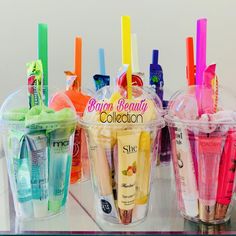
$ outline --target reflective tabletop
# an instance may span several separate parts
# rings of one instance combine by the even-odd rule
[[[71,185],[69,193],[68,203],[65,211],[59,215],[46,220],[34,221],[27,221],[23,222],[18,220],[15,215],[12,197],[8,184],[8,180],[6,170],[6,166],[4,158],[0,158],[0,233],[4,234],[8,233],[23,234],[27,233],[34,234],[40,233],[45,234],[55,233],[66,234],[83,233],[98,234],[107,233],[111,234],[117,232],[126,234],[130,232],[138,234],[143,233],[176,233],[185,234],[189,233],[212,234],[236,233],[236,208],[234,210],[230,221],[225,224],[215,226],[195,223],[189,221],[182,218],[177,209],[175,191],[175,185],[173,175],[172,165],[166,166],[159,166],[156,170],[156,175],[152,185],[149,208],[149,213],[146,219],[139,224],[128,226],[124,226],[115,224],[111,224],[103,221],[97,217],[93,202],[94,195],[90,181],[87,181]]]

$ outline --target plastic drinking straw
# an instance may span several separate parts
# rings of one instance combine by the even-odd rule
[[[82,72],[82,38],[80,37],[76,37],[75,40],[75,59],[74,63],[75,73],[77,77],[76,79],[75,88],[76,89],[80,91],[81,89]]]
[[[201,19],[197,20],[197,38],[196,57],[196,84],[198,85],[202,85],[203,79],[203,74],[206,67],[206,43],[207,23],[207,19],[203,18],[205,19]]]
[[[104,48],[99,48],[99,60],[100,74],[102,75],[106,75],[105,64],[105,53]]]
[[[152,64],[157,65],[158,65],[159,51],[160,50],[156,50],[156,49],[152,51]]]
[[[194,54],[193,39],[192,37],[188,37],[187,39],[186,37],[186,51],[187,67],[186,65],[187,76],[188,86],[195,85],[194,68]]]
[[[206,67],[206,35],[207,19],[199,19],[197,22],[197,37],[196,56],[196,85],[202,85],[203,83],[203,79],[204,71]],[[200,117],[204,112],[204,99],[202,99],[201,89],[198,86],[196,89],[196,95],[198,106],[198,113]]]
[[[132,34],[132,71],[135,72],[140,72],[139,64],[138,49],[137,36],[136,34]]]
[[[131,27],[130,16],[122,16],[122,56],[122,64],[127,64],[128,66],[127,75],[126,73],[127,81],[127,91],[128,99],[131,99],[132,97],[132,71],[131,64],[132,66],[131,55]]]
[[[43,70],[43,101],[46,106],[48,105],[48,29],[47,24],[40,24],[42,23],[38,24],[38,60],[39,58],[42,62]]]

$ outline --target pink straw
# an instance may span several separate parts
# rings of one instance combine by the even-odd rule
[[[204,71],[206,68],[206,42],[207,24],[207,19],[204,18],[202,19],[197,20],[197,36],[196,45],[197,43],[196,50],[196,85],[202,85],[203,83],[203,75]]]

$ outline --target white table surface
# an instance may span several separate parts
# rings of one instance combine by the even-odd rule
[[[46,220],[43,220],[35,222],[20,222],[16,219],[14,211],[13,203],[11,198],[11,194],[8,188],[8,182],[5,162],[4,158],[0,158],[0,234],[10,233],[14,233],[18,234],[23,233],[45,233],[45,234],[62,232],[65,233],[84,233],[93,232],[98,233],[102,231],[111,233],[114,232],[121,232],[125,233],[132,232],[147,232],[151,233],[172,232],[177,232],[184,233],[188,232],[197,233],[219,233],[236,231],[236,210],[234,210],[231,222],[220,226],[208,226],[201,224],[196,224],[183,219],[180,215],[177,210],[173,177],[173,172],[171,166],[157,168],[155,181],[152,185],[152,189],[150,199],[149,213],[147,219],[143,222],[134,226],[122,226],[108,223],[97,219],[94,207],[93,200],[94,196],[90,181],[75,184],[70,186],[70,192],[67,207],[64,213]]]

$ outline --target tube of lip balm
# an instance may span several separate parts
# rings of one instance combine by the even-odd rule
[[[229,130],[228,133],[226,141],[221,159],[220,164],[219,170],[218,185],[217,193],[215,219],[222,219],[226,216],[227,210],[232,198],[234,184],[235,180],[236,158],[236,134],[235,130]]]
[[[20,131],[10,131],[9,137],[7,142],[6,155],[12,158],[7,159],[8,168],[10,169],[9,176],[10,183],[12,188],[15,191],[16,195],[13,194],[14,200],[17,204],[15,206],[17,210],[18,207],[19,214],[23,217],[33,217],[32,195],[30,175],[30,166],[25,139],[24,133]]]
[[[150,188],[150,184],[151,162],[151,157],[150,153],[151,145],[151,140],[150,133],[145,131],[144,130],[141,134],[139,144],[139,151],[136,170],[136,202],[135,200],[136,206],[134,212],[135,218],[139,219],[143,219],[146,214],[147,210],[147,204],[149,196]]]
[[[199,134],[197,138],[198,138],[198,175],[199,181],[198,179],[199,189],[199,218],[204,222],[209,222],[214,220],[216,199],[217,193],[217,183],[219,170],[219,166],[223,148],[224,144],[222,134],[216,135],[212,134]]]
[[[93,170],[92,172],[93,176],[94,181],[95,179],[97,189],[99,196],[97,207],[98,210],[100,214],[104,216],[104,217],[109,216],[116,218],[117,218],[117,214],[115,206],[113,194],[112,189],[112,183],[111,174],[108,161],[107,158],[105,149],[95,142],[94,137],[94,135],[91,130],[88,135],[89,135],[89,155],[91,163]]]
[[[132,218],[133,210],[135,206],[136,188],[136,166],[138,155],[140,133],[133,133],[130,131],[123,131],[117,132],[118,146],[118,208],[120,219],[123,224],[128,224],[132,222]]]
[[[74,127],[69,128],[62,128],[54,130],[50,134],[49,142],[50,146],[49,159],[49,211],[54,212],[59,212],[63,204],[63,200],[65,195],[65,187],[66,181],[69,177],[67,176],[70,175],[70,169],[67,168],[68,164],[69,155],[73,154],[71,149],[70,151],[70,142],[72,142]]]
[[[187,215],[192,217],[196,217],[198,214],[198,195],[196,178],[193,160],[192,158],[190,145],[187,134],[186,135],[185,127],[176,127],[175,130],[176,145],[177,157],[177,164],[179,172],[181,189],[182,193],[182,197],[186,214]]]
[[[178,205],[179,209],[181,212],[185,212],[185,210],[182,196],[181,181],[179,173],[178,161],[177,156],[176,143],[175,132],[175,128],[171,127],[171,129],[169,126],[169,130],[171,138],[171,146],[173,161],[173,166],[175,178],[176,187],[177,197]]]
[[[34,217],[44,217],[48,215],[48,194],[49,196],[48,189],[48,158],[47,143],[47,139],[46,132],[37,132],[26,135],[29,156],[31,161],[31,177],[32,193],[33,201]]]
[[[8,142],[10,153],[7,155],[12,155],[13,157],[11,164],[10,162],[10,167],[12,171],[12,174],[14,174],[14,180],[11,184],[13,185],[16,192],[17,199],[20,213],[22,217],[33,217],[32,194],[30,174],[30,165],[27,151],[27,147],[24,134],[22,132],[12,131],[11,131]]]

